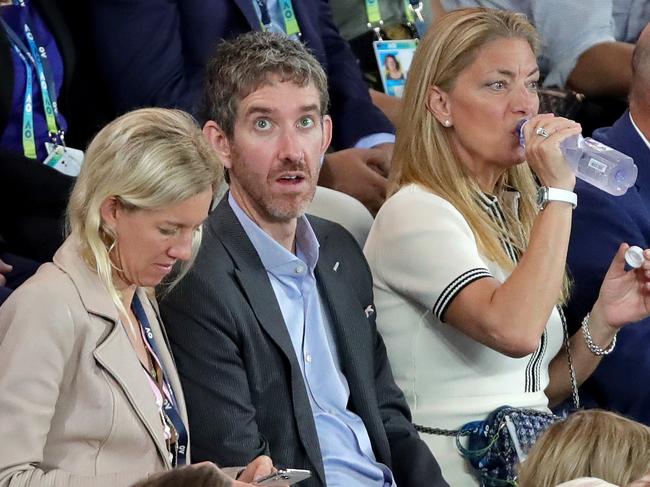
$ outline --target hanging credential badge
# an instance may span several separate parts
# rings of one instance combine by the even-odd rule
[[[45,146],[49,156],[44,160],[44,164],[64,174],[74,177],[78,176],[84,159],[84,155],[83,151],[62,145],[49,142],[45,142]]]
[[[401,97],[403,93],[404,88],[410,67],[417,44],[417,39],[409,39],[407,40],[381,40],[373,42],[373,47],[382,81],[384,92],[391,96]]]

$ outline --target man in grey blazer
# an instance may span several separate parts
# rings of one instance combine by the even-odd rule
[[[261,454],[270,454],[278,466],[311,470],[312,476],[301,486],[387,487],[446,486],[434,457],[412,427],[410,414],[402,393],[394,382],[382,340],[375,328],[371,273],[354,238],[338,225],[303,213],[314,193],[321,161],[331,137],[326,76],[318,63],[301,44],[276,35],[256,32],[220,44],[215,57],[209,62],[204,100],[205,133],[228,170],[230,189],[204,224],[204,239],[193,270],[160,302],[187,400],[194,459],[242,465]]]

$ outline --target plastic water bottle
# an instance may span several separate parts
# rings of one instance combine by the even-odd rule
[[[610,194],[617,196],[625,194],[628,188],[634,185],[639,171],[632,158],[616,150],[589,137],[585,138],[578,134],[565,139],[559,144],[565,158],[577,177]],[[525,148],[525,141],[523,129],[528,120],[523,118],[518,125],[520,145]]]

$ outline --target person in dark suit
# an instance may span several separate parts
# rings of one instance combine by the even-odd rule
[[[250,33],[221,44],[209,63],[203,113],[210,116],[203,129],[228,170],[230,190],[208,219],[195,268],[160,302],[188,401],[194,459],[238,464],[266,452],[279,465],[312,471],[304,487],[339,486],[446,486],[436,461],[414,430],[404,396],[393,380],[383,341],[376,329],[371,276],[364,257],[352,236],[336,223],[303,214],[316,189],[320,158],[330,142],[332,123],[327,113],[328,98],[325,72],[303,46],[275,33]]]
[[[244,32],[261,29],[263,15],[260,8],[268,11],[268,30],[283,30],[282,22],[275,22],[274,13],[282,17],[281,7],[274,8],[268,0],[193,0],[185,1],[139,0],[124,2],[113,0],[93,0],[92,21],[95,34],[97,55],[118,109],[123,111],[142,106],[179,107],[194,114],[200,96],[206,63],[218,39],[230,39]],[[375,213],[384,200],[394,129],[384,115],[373,105],[359,68],[346,41],[342,39],[333,23],[327,0],[296,0],[282,3],[291,4],[300,33],[293,36],[309,48],[328,73],[332,105],[331,112],[335,125],[333,144],[337,152],[328,154],[320,178],[320,184],[354,196]],[[383,149],[373,151],[372,147]]]
[[[639,170],[635,187],[629,189],[624,196],[614,197],[581,181],[576,186],[580,203],[574,214],[568,257],[569,268],[574,283],[572,297],[567,310],[567,320],[576,329],[597,298],[599,285],[621,241],[644,248],[650,247],[650,147],[648,143],[650,135],[650,27],[646,27],[638,40],[633,59],[633,80],[630,95],[630,108],[612,127],[596,130],[594,138],[632,157]],[[637,381],[635,377],[647,377],[650,373],[650,318],[623,328],[619,333],[616,347],[612,353],[604,358],[594,373],[581,387],[581,399],[586,406],[610,409],[650,425],[650,396],[647,387]]]

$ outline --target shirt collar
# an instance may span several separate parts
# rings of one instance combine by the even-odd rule
[[[311,225],[304,215],[298,218],[296,230],[296,255],[290,252],[276,241],[252,220],[237,203],[230,192],[228,202],[258,254],[265,269],[269,272],[293,262],[298,258],[303,261],[313,273],[319,257],[319,243]]]
[[[518,214],[519,206],[519,202],[521,194],[516,190],[514,188],[508,187],[502,193],[500,198],[496,196],[482,191],[477,194],[477,200],[481,207],[490,214],[490,210],[497,208],[501,210],[502,206],[504,206],[512,211],[516,215]]]
[[[636,124],[632,115],[630,111],[629,114],[630,120],[634,128],[649,150],[650,148],[650,142],[647,138],[642,132]]]

